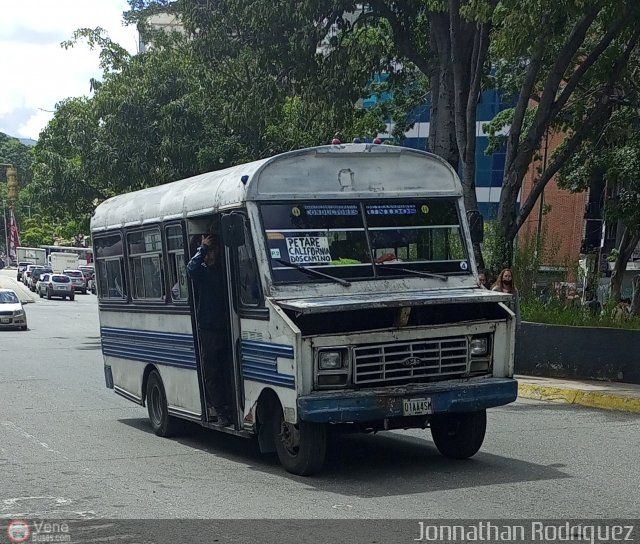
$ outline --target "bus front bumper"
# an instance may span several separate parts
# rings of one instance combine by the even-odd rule
[[[301,420],[319,423],[346,423],[369,422],[412,415],[405,413],[405,400],[412,401],[428,400],[430,407],[429,414],[472,412],[507,404],[517,400],[517,380],[509,378],[470,379],[402,387],[390,387],[361,390],[348,390],[314,393],[298,398],[298,415]]]

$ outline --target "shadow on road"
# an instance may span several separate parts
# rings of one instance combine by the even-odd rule
[[[460,461],[449,460],[441,456],[432,441],[428,440],[429,431],[425,430],[424,439],[396,432],[373,435],[353,434],[335,434],[330,437],[324,470],[314,477],[304,478],[287,473],[279,464],[276,456],[260,454],[255,440],[250,440],[205,429],[193,424],[187,424],[185,435],[172,439],[186,446],[246,465],[253,470],[284,476],[322,491],[327,491],[364,498],[390,496],[522,482],[560,479],[570,477],[553,466],[546,466],[494,454],[480,452],[471,459]],[[153,435],[148,419],[119,419],[121,423]]]

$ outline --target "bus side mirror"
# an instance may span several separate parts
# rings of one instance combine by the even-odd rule
[[[481,213],[477,210],[471,210],[467,212],[467,217],[469,225],[472,243],[477,244],[484,242],[484,219]]]
[[[221,221],[222,237],[224,245],[228,247],[239,247],[245,244],[244,229],[244,218],[241,214],[235,213],[222,215]]]

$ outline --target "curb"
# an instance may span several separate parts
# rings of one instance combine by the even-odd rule
[[[519,383],[518,388],[518,393],[519,397],[538,400],[555,401],[561,400],[571,404],[575,404],[594,408],[635,413],[640,413],[640,398],[633,397],[598,391],[587,391],[579,389],[537,385],[525,383]]]

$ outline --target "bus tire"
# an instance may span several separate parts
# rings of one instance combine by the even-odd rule
[[[146,401],[150,422],[155,434],[162,437],[170,437],[176,435],[179,428],[179,422],[176,418],[169,416],[165,391],[162,380],[157,370],[152,370],[147,379]]]
[[[288,472],[302,476],[307,476],[317,473],[323,466],[326,454],[327,438],[327,430],[325,425],[318,424],[302,421],[296,426],[285,421],[281,405],[277,403],[271,417],[272,430],[276,450],[280,463]],[[293,444],[295,435],[298,434],[297,446]]]
[[[476,454],[482,445],[486,431],[486,409],[476,412],[443,414],[432,417],[430,424],[432,437],[437,448],[444,457],[455,459],[466,459]]]

